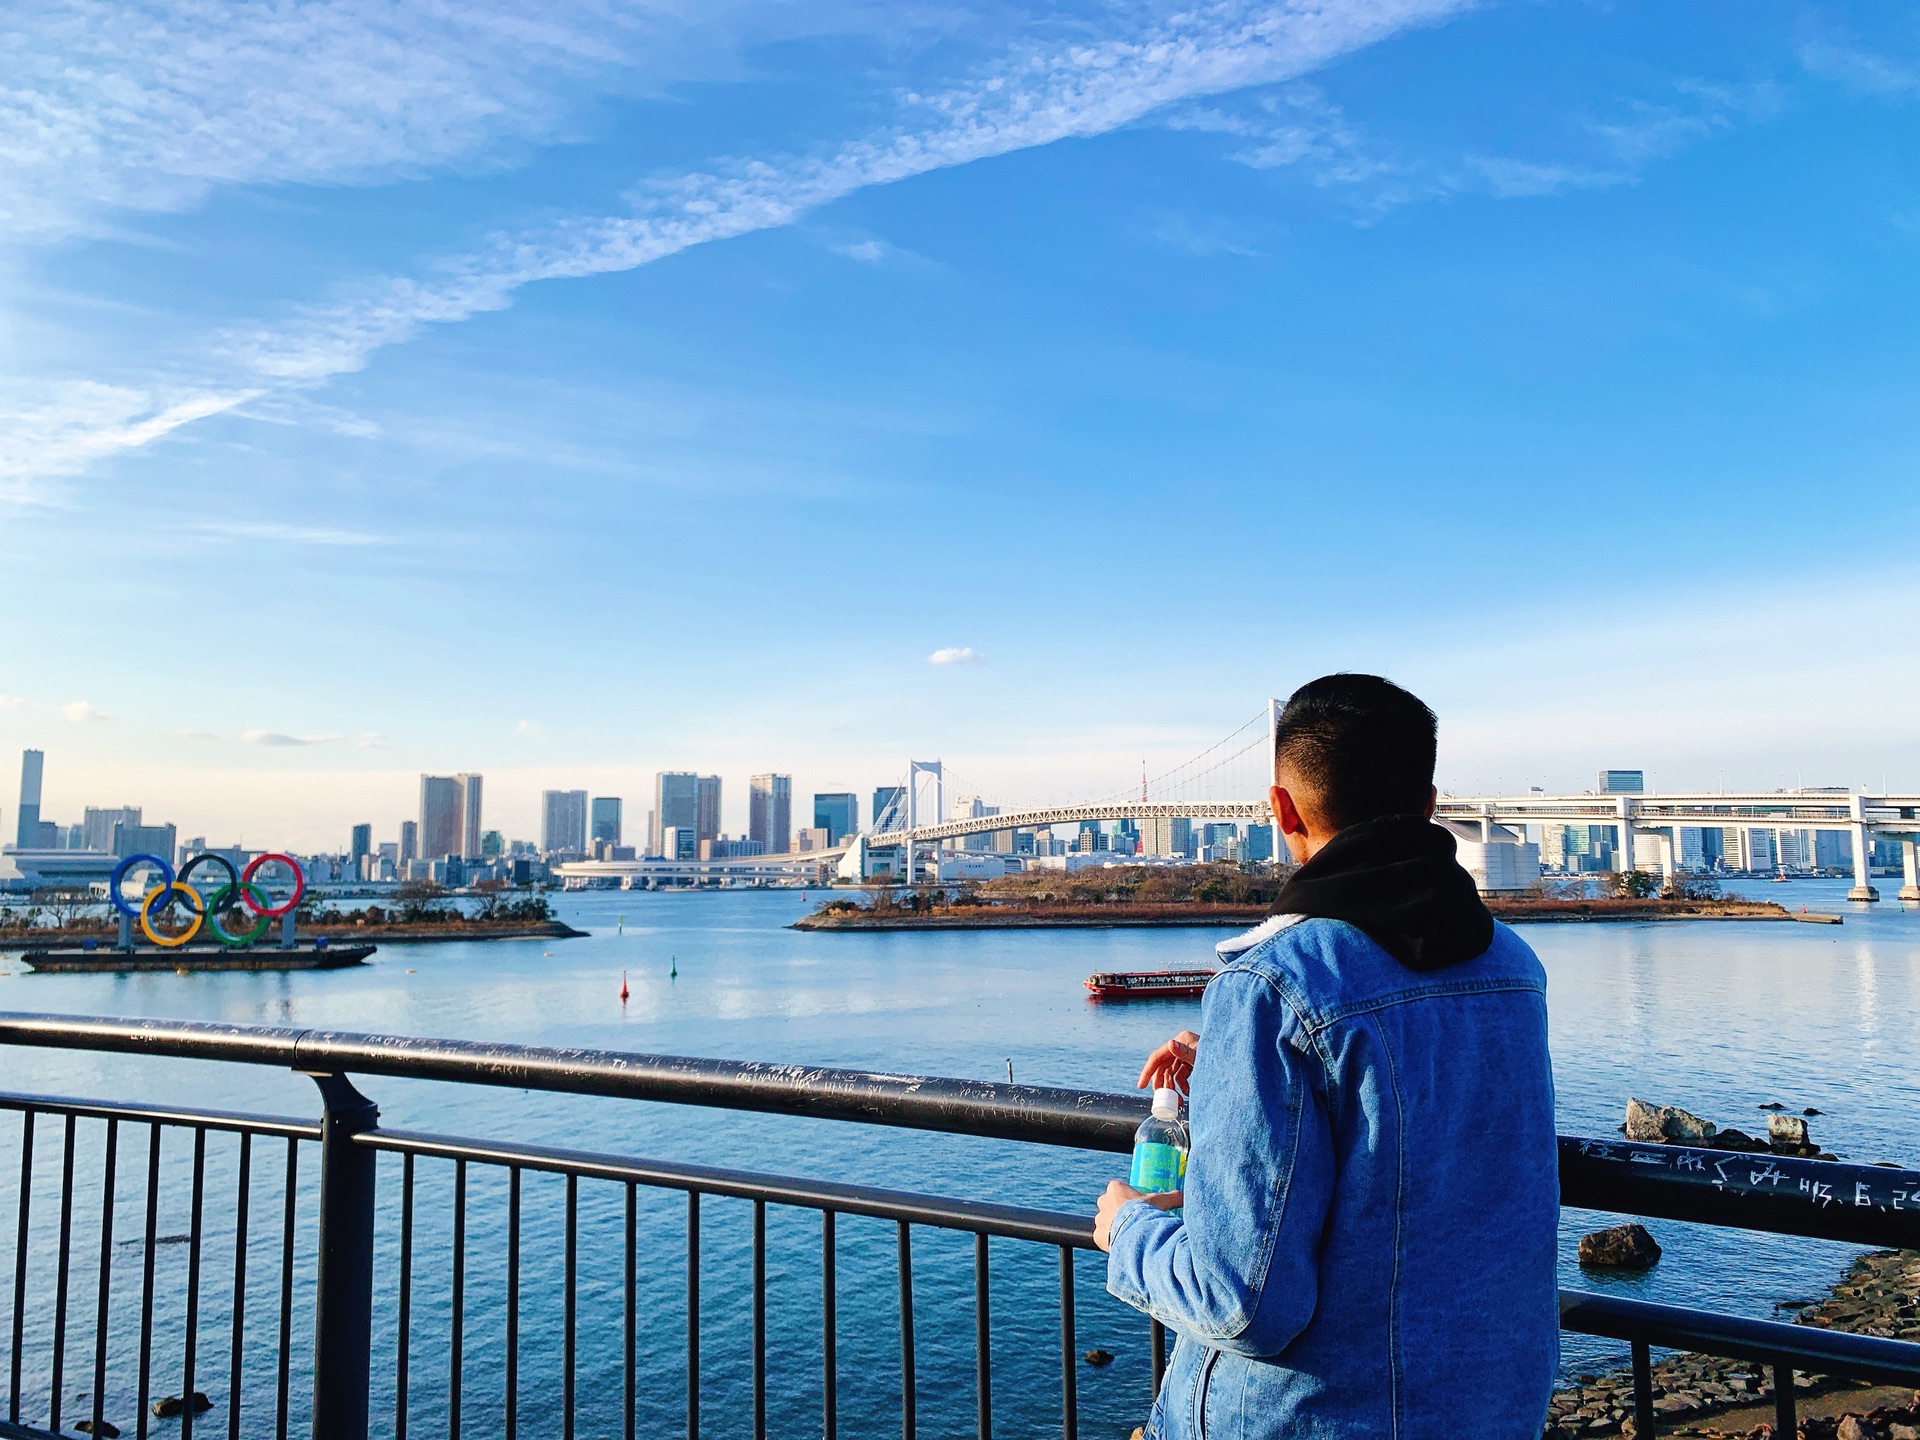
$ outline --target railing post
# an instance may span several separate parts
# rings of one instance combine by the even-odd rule
[[[378,1107],[355,1089],[344,1073],[312,1073],[322,1095],[318,1253],[314,1353],[313,1440],[366,1440],[369,1424],[372,1288],[376,1163],[374,1152],[356,1143],[354,1136],[377,1126]]]

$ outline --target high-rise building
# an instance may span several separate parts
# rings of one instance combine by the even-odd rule
[[[461,841],[458,853],[466,860],[480,859],[483,830],[482,817],[482,775],[463,773],[454,777],[461,790]]]
[[[464,795],[460,777],[421,775],[419,838],[422,858],[433,860],[461,854],[464,823]]]
[[[543,791],[542,851],[548,855],[562,854],[583,855],[587,849],[588,794],[585,790]]]
[[[664,833],[668,828],[684,829],[697,834],[696,826],[699,816],[698,776],[692,772],[657,772],[655,783],[655,804],[649,820],[648,853],[655,856],[665,854],[662,847]]]
[[[23,753],[16,844],[20,849],[39,848],[39,832],[44,753],[37,749],[25,749]]]
[[[792,776],[778,774],[763,774],[749,777],[749,819],[748,838],[766,846],[762,853],[775,854],[787,853],[791,844]]]
[[[1606,769],[1598,772],[1597,783],[1600,794],[1644,794],[1644,770]]]
[[[722,786],[721,776],[698,776],[696,784],[696,832],[699,840],[714,840],[721,834]]]
[[[813,798],[813,828],[828,831],[828,847],[836,845],[845,837],[858,832],[858,807],[857,794],[850,792],[816,793]]]
[[[906,787],[895,785],[875,787],[872,799],[871,821],[875,831],[906,828]]]
[[[175,861],[176,826],[169,824],[152,826],[122,823],[115,826],[112,853],[122,857],[138,854],[153,855],[171,864]]]
[[[139,827],[142,823],[142,811],[140,807],[96,808],[88,806],[83,813],[83,835],[84,849],[102,854],[117,854],[116,831],[122,827]]]
[[[667,826],[662,828],[661,843],[661,857],[671,860],[694,860],[699,858],[700,840],[691,826]]]
[[[605,842],[616,845],[622,842],[622,801],[620,797],[602,797],[593,797],[590,804],[589,840],[593,842]]]
[[[416,820],[403,820],[400,824],[396,859],[398,868],[404,876],[406,864],[419,858],[419,826]]]
[[[373,849],[371,824],[357,824],[351,828],[351,856],[356,865],[362,856],[372,853]]]
[[[506,852],[507,844],[504,834],[498,830],[486,830],[481,836],[481,858],[489,860],[503,858]]]

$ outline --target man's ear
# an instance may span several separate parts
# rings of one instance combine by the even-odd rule
[[[1270,790],[1270,806],[1283,834],[1305,834],[1308,828],[1289,791],[1276,784]]]
[[[1424,809],[1424,818],[1431,820],[1436,810],[1438,793],[1437,786],[1430,786],[1429,796]]]

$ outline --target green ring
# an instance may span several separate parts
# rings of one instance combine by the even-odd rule
[[[267,898],[263,891],[251,882],[242,881],[238,887],[232,884],[223,885],[206,903],[206,924],[218,943],[231,948],[243,947],[254,943],[264,936],[271,924],[270,918],[262,915],[251,929],[236,936],[226,929],[221,918],[229,898],[236,889],[253,892],[253,898],[263,906]]]

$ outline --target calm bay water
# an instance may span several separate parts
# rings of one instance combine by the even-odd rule
[[[0,959],[0,1010],[189,1018],[771,1060],[1005,1079],[1009,1059],[1022,1083],[1128,1089],[1146,1050],[1198,1017],[1197,1001],[1096,1006],[1079,987],[1087,972],[1203,963],[1219,933],[1199,930],[833,935],[784,928],[810,905],[794,892],[669,895],[598,893],[563,896],[559,912],[590,939],[383,948],[363,970],[281,975],[30,976]],[[1920,912],[1898,905],[1850,906],[1840,881],[1749,886],[1760,897],[1848,915],[1845,926],[1726,923],[1535,926],[1524,932],[1548,964],[1561,1132],[1611,1135],[1629,1095],[1683,1105],[1724,1124],[1763,1127],[1762,1102],[1821,1109],[1814,1136],[1846,1159],[1920,1161]],[[549,1143],[1086,1211],[1120,1158],[812,1121],[374,1079],[364,1084],[390,1126]],[[1563,1228],[1564,1282],[1757,1315],[1817,1293],[1845,1268],[1850,1247],[1652,1222],[1667,1258],[1642,1278],[1584,1276],[1570,1261],[1578,1235],[1602,1219],[1569,1212]],[[304,1116],[317,1108],[310,1081],[273,1071],[36,1051],[0,1052],[6,1090],[157,1100]],[[996,1433],[1057,1434],[1056,1254],[1004,1241],[994,1247]],[[841,1408],[847,1433],[884,1434],[898,1424],[897,1312],[892,1228],[841,1221]],[[973,1428],[971,1239],[920,1231],[915,1248],[922,1432],[957,1435]],[[777,1210],[771,1213],[770,1414],[777,1434],[818,1433],[818,1218]],[[747,1205],[709,1200],[703,1213],[705,1433],[749,1435]],[[684,1200],[642,1191],[643,1425],[654,1431],[683,1424]],[[581,1186],[581,1435],[618,1434],[621,1191]],[[491,1434],[501,1395],[505,1180],[476,1168],[470,1190],[465,1407]],[[560,1180],[529,1175],[522,1261],[522,1407],[528,1418],[550,1416],[559,1399]],[[1104,1371],[1081,1366],[1083,1434],[1125,1435],[1147,1407],[1144,1324],[1102,1294],[1098,1259],[1078,1261],[1080,1349],[1103,1346],[1119,1358]],[[450,1168],[421,1162],[415,1261],[413,1415],[444,1414]],[[207,1256],[199,1389],[225,1387],[235,1147],[216,1136],[208,1148]],[[98,1238],[99,1126],[80,1130],[76,1267],[65,1402],[69,1424],[87,1411]],[[263,1321],[277,1302],[280,1149],[256,1146],[247,1305]],[[56,1213],[43,1199],[35,1215],[34,1284],[27,1314],[27,1416],[45,1415]],[[137,1126],[122,1133],[115,1235],[140,1235],[146,1134]],[[247,1352],[246,1433],[272,1433],[272,1360],[265,1330]],[[382,1172],[381,1318],[391,1345],[397,1167]],[[168,1151],[160,1233],[185,1232],[187,1141]],[[170,1307],[159,1328],[156,1394],[178,1391],[182,1307]],[[118,1247],[112,1271],[116,1314],[138,1315],[139,1248]],[[182,1291],[187,1246],[156,1249],[159,1293]],[[61,1163],[59,1127],[42,1124],[34,1159],[44,1188]],[[130,1379],[134,1326],[118,1319],[109,1330],[117,1376]],[[20,1126],[0,1119],[0,1175],[19,1174]],[[1569,1371],[1610,1362],[1615,1347],[1568,1340]],[[308,1320],[311,1255],[301,1252],[296,1330]],[[390,1429],[393,1378],[388,1348],[375,1411]],[[0,1215],[0,1275],[12,1274],[12,1217]],[[116,1378],[108,1414],[126,1427],[132,1400]],[[1501,1138],[1486,1136],[1489,1177],[1498,1178]],[[0,1292],[0,1337],[12,1321]]]

